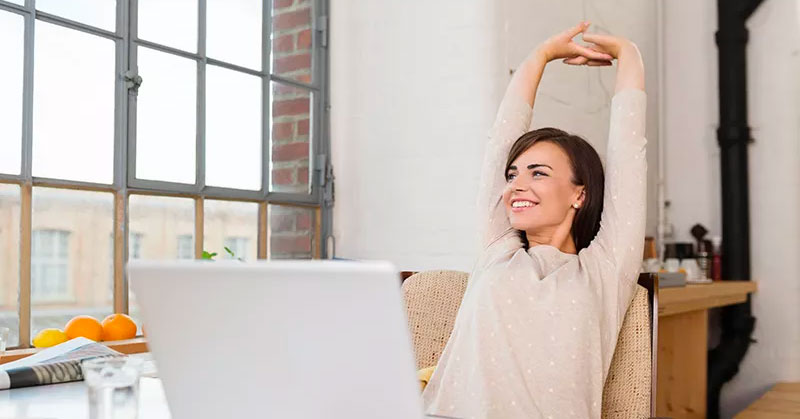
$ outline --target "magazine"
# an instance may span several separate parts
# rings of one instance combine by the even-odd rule
[[[0,365],[0,390],[84,380],[80,364],[83,360],[97,357],[118,356],[126,356],[104,345],[83,337],[78,337],[58,345],[51,347],[19,360]]]

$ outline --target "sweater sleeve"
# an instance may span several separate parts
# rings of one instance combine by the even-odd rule
[[[531,106],[522,98],[513,92],[509,92],[503,99],[493,126],[489,134],[489,140],[486,145],[481,174],[478,196],[478,224],[480,231],[481,245],[486,246],[507,232],[511,227],[502,202],[502,196],[506,183],[505,176],[503,172],[508,154],[515,141],[529,129],[532,113]]]
[[[587,248],[582,250],[580,256],[583,265],[598,273],[597,279],[608,308],[613,308],[615,320],[620,326],[635,289],[643,253],[646,216],[647,172],[645,127],[646,115],[646,93],[637,89],[625,89],[615,94],[612,100],[607,150],[603,206],[599,232]]]

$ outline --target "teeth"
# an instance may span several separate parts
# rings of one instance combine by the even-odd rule
[[[529,201],[517,201],[512,204],[513,209],[514,208],[525,207],[532,207],[533,205],[533,203]]]

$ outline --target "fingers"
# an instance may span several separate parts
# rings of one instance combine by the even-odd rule
[[[609,66],[613,63],[609,60],[591,60],[583,56],[578,56],[576,57],[568,58],[563,60],[564,64],[575,65],[600,66]]]
[[[585,33],[584,31],[582,37],[585,42],[590,42],[596,44],[600,46],[607,46],[611,44],[613,38],[607,35],[600,34],[594,33]]]
[[[589,59],[583,56],[575,56],[577,57],[568,58],[563,60],[564,64],[577,65],[584,65],[588,63]]]
[[[588,46],[584,46],[576,43],[574,43],[574,47],[576,53],[587,58],[591,60],[599,60],[608,61],[613,59],[614,57],[608,53],[596,50]]]
[[[567,30],[567,35],[568,35],[570,39],[574,37],[580,33],[585,31],[590,26],[590,22],[588,21],[584,21],[573,27]]]

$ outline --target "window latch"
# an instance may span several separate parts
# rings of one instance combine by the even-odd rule
[[[130,70],[125,73],[123,77],[126,84],[126,88],[135,92],[137,92],[143,81],[142,77],[131,70]]]

